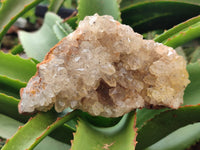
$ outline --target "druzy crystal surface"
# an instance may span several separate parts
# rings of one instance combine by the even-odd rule
[[[55,106],[55,111],[60,112],[69,106],[73,109],[80,109],[96,116],[115,117],[120,116],[137,108],[164,106],[177,109],[183,101],[183,95],[185,87],[189,83],[185,60],[180,56],[171,48],[155,42],[151,40],[144,40],[142,35],[134,32],[131,27],[119,23],[110,16],[99,16],[96,14],[93,16],[88,16],[81,22],[76,30],[52,48],[43,61],[37,66],[38,70],[35,76],[30,80],[25,88],[21,90],[21,101],[19,104],[19,113],[39,111],[46,111]]]

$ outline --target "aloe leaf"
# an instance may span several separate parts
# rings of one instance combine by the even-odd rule
[[[22,87],[26,86],[26,82],[35,74],[36,70],[36,64],[32,61],[28,59],[24,59],[18,56],[15,56],[11,54],[6,54],[2,52],[0,52],[0,93],[4,93],[10,96],[14,96],[15,98],[19,98],[19,91]]]
[[[119,4],[118,4],[117,0],[79,0],[78,11],[78,23],[81,20],[83,20],[85,16],[90,16],[96,14],[94,13],[98,13],[100,15],[109,15],[113,16],[115,20],[121,21],[119,8]]]
[[[33,115],[22,115],[18,113],[18,107],[19,99],[17,99],[13,97],[0,93],[0,113],[1,113],[10,117],[14,119],[24,123],[25,122]],[[55,129],[50,135],[52,137],[60,141],[70,144],[70,141],[72,138],[73,137],[72,132],[76,130],[72,127],[74,126],[72,125],[65,124],[61,126],[60,127]]]
[[[199,15],[200,11],[200,5],[194,4],[187,1],[186,0],[181,2],[182,1],[164,0],[153,0],[149,1],[143,1],[130,5],[125,8],[121,9],[121,12],[122,22],[131,26],[136,31],[140,33],[144,33],[151,30],[162,29],[166,29],[170,28],[175,25],[192,17]]]
[[[200,73],[200,61],[195,62],[197,63],[192,63],[187,66],[187,69],[189,73],[189,78],[191,82],[187,87],[184,93],[184,105],[191,105],[200,104],[200,79],[199,81]]]
[[[20,98],[19,93],[19,89],[24,86],[26,85],[22,84],[22,86],[20,81],[18,85],[18,81],[13,80],[9,80],[11,79],[5,77],[4,79],[4,77],[0,77],[0,81],[1,80],[5,82],[0,82],[0,94],[5,94],[9,96],[11,96],[18,99]],[[7,83],[8,82],[10,83]]]
[[[17,150],[28,149],[32,149],[40,142],[50,133],[55,129],[60,126],[64,124],[67,121],[71,119],[77,115],[78,111],[73,111],[75,112],[70,113],[65,116],[61,118],[57,118],[57,113],[50,111],[49,112],[43,113],[39,113],[34,117],[27,122],[23,127],[19,128],[19,130],[13,135],[11,139],[9,139],[2,149],[3,150]]]
[[[135,142],[136,135],[135,120],[136,119],[135,112],[132,112],[128,114],[130,115],[125,115],[119,123],[113,127],[103,128],[96,127],[81,119],[80,120],[74,137],[74,141],[72,143],[72,150],[81,150],[79,149],[89,150],[98,149],[98,150],[102,149],[117,150],[115,149],[123,150],[121,149],[127,150],[131,150],[135,149],[136,140]]]
[[[200,17],[198,16],[196,17],[195,17],[186,21],[182,23],[167,31],[166,31],[162,34],[158,36],[154,39],[156,42],[160,42],[160,43],[165,41],[169,38],[173,36],[174,36],[174,34],[178,33],[185,29],[186,28],[190,27],[190,26],[199,22],[200,21]]]
[[[65,143],[63,143],[52,138],[47,136],[48,137],[44,137],[46,138],[40,142],[34,149],[35,150],[70,150],[70,145],[69,145]]]
[[[36,7],[38,6],[34,7],[28,11],[22,16],[21,17],[27,20],[29,21],[27,22],[30,22],[32,24],[36,24],[37,18],[36,14],[35,16]]]
[[[11,118],[0,113],[0,137],[4,137],[3,138],[7,139],[11,138],[13,134],[17,131],[18,127],[23,125],[24,124]]]
[[[162,139],[156,143],[145,149],[146,150],[161,150],[159,149],[166,150],[182,150],[187,149],[192,145],[199,141],[200,137],[200,123],[194,123],[196,124],[189,125],[181,128],[175,131]]]
[[[65,0],[50,0],[50,4],[48,10],[49,11],[51,11],[57,13],[59,9],[62,5],[64,1]]]
[[[143,2],[149,2],[149,0],[122,0],[121,4],[121,8],[126,7],[132,4]],[[176,0],[176,2],[189,3],[189,4],[200,5],[200,4],[199,0],[189,0],[191,1],[185,0]],[[152,0],[155,1],[164,1],[162,0]],[[175,1],[173,0],[164,0],[167,1]]]
[[[72,126],[70,126],[65,123],[64,125],[60,126],[60,127],[55,129],[52,133],[49,134],[50,137],[52,137],[57,140],[67,144],[71,145],[71,141],[73,138],[73,132],[75,132],[75,130],[70,127]]]
[[[24,49],[24,50],[28,56],[29,57],[31,57],[39,61],[42,61],[47,52],[57,43],[58,43],[58,40],[55,34],[54,35],[53,27],[57,20],[58,21],[62,21],[62,19],[54,13],[48,12],[45,16],[44,22],[42,26],[38,31],[30,33],[28,32],[23,31],[19,31],[19,38]]]
[[[200,37],[200,15],[196,17],[195,17],[184,22],[180,24],[165,32],[159,36],[154,39],[157,42],[159,42],[171,47],[175,48],[193,39]]]
[[[53,25],[53,30],[58,39],[59,40],[60,40],[65,37],[72,32],[73,32],[73,30],[67,23],[63,22],[58,22],[58,20],[54,26]]]
[[[108,118],[100,116],[92,116],[85,112],[84,112],[82,113],[81,114],[81,118],[83,118],[91,124],[97,127],[110,127],[116,125],[121,119],[121,117],[113,118]]]
[[[200,61],[200,47],[197,47],[194,51],[190,56],[190,63],[194,63],[198,61],[199,59]]]
[[[33,58],[30,59],[36,64],[41,63],[39,61]]]
[[[36,66],[34,62],[29,59],[24,59],[18,56],[17,56],[10,54],[6,54],[2,52],[0,52],[0,76],[5,76],[12,79],[18,80],[22,82],[26,82],[35,74],[36,70]]]
[[[6,139],[7,139],[11,138],[14,133],[22,126],[23,126],[23,123],[17,121],[4,115],[0,114],[0,137],[2,137]],[[38,144],[34,150],[39,150],[43,149],[54,150],[56,149],[63,150],[69,149],[70,147],[69,145],[65,144],[54,139],[49,137],[46,137],[45,139]]]
[[[161,139],[179,128],[196,122],[200,122],[200,119],[198,114],[200,113],[200,105],[195,105],[197,106],[186,106],[182,107],[177,110],[168,110],[161,113],[153,118],[147,122],[138,130],[138,134],[137,139],[138,143],[136,147],[137,150],[139,150],[144,149],[160,140]]]
[[[23,122],[27,120],[30,116],[31,115],[20,115],[18,112],[18,106],[17,108],[19,101],[20,100],[13,97],[6,95],[2,93],[0,93],[0,113],[6,115],[15,119],[21,122]]]
[[[74,31],[77,27],[77,23],[76,23],[78,19],[78,17],[76,16],[71,18],[70,18],[66,21],[70,26]]]
[[[137,116],[136,127],[139,129],[147,122],[151,119],[155,117],[155,116],[160,114],[160,113],[165,111],[168,110],[167,108],[163,109],[156,109],[158,110],[154,109],[150,109],[145,108],[141,109],[138,109],[137,112]]]
[[[3,36],[5,35],[7,31],[14,22],[21,16],[29,10],[34,7],[42,1],[43,0],[19,0],[15,1],[11,0],[4,0],[3,2],[2,0],[2,5],[0,9],[0,41],[1,41]]]
[[[20,53],[23,52],[23,48],[21,44],[19,44],[15,46],[10,50],[11,54],[15,55]]]
[[[67,8],[73,8],[72,1],[73,1],[74,4],[74,0],[69,0],[65,0],[63,4],[64,7]]]

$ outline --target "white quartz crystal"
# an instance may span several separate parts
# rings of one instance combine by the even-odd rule
[[[131,27],[121,24],[110,16],[100,16],[96,14],[93,16],[88,16],[81,22],[76,30],[52,48],[50,52],[45,57],[44,61],[38,64],[38,70],[35,76],[28,82],[27,86],[21,90],[21,101],[19,104],[19,113],[39,111],[47,111],[54,106],[56,111],[60,112],[69,106],[73,109],[80,109],[94,115],[99,115],[107,117],[117,117],[137,108],[148,107],[154,107],[165,106],[177,109],[183,101],[183,95],[185,87],[189,83],[185,60],[180,56],[171,48],[155,42],[151,40],[144,40],[142,35],[134,32]]]

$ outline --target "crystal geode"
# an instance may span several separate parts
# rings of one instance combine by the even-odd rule
[[[38,70],[35,76],[28,82],[27,87],[21,89],[21,101],[19,104],[19,113],[39,111],[46,111],[50,109],[55,105],[55,111],[60,112],[69,106],[73,109],[80,109],[96,116],[97,115],[108,117],[117,117],[137,108],[165,106],[177,109],[183,101],[184,90],[189,82],[185,59],[180,56],[171,48],[155,42],[151,40],[144,40],[142,35],[134,32],[131,27],[121,24],[110,16],[100,16],[96,15],[87,17],[81,22],[76,30],[53,47],[42,62],[37,66]]]

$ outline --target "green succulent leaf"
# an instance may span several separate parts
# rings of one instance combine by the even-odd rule
[[[77,23],[76,23],[78,19],[78,17],[76,15],[75,17],[69,18],[66,22],[70,25],[73,30],[75,30],[77,27]]]
[[[21,31],[19,33],[19,38],[25,51],[29,58],[30,57],[31,57],[39,61],[42,61],[47,52],[59,41],[56,36],[53,30],[53,27],[56,22],[57,21],[61,22],[62,20],[60,17],[53,13],[49,12],[45,14],[45,17],[44,22],[42,26],[38,31],[30,33],[29,32]]]
[[[25,86],[26,86],[26,82],[35,74],[36,70],[36,65],[32,60],[28,59],[24,59],[18,56],[10,54],[5,54],[7,53],[0,52],[0,93],[4,93],[10,96],[14,96],[15,98],[19,98],[19,89]]]
[[[121,8],[126,7],[132,4],[143,2],[149,2],[149,0],[122,0],[121,4]],[[176,2],[187,3],[196,5],[200,5],[200,4],[199,0],[189,0],[191,1],[185,0],[176,0]],[[164,1],[162,0],[152,0],[156,2],[157,1]],[[172,1],[172,2],[175,0],[164,0],[167,1]]]
[[[121,21],[119,8],[119,4],[118,4],[117,0],[79,0],[78,11],[78,23],[81,20],[83,20],[85,16],[90,16],[96,14],[94,13],[98,13],[100,15],[109,15],[113,16],[115,20]]]
[[[24,122],[31,116],[24,116],[19,114],[17,108],[20,88],[25,86],[27,81],[35,74],[37,61],[42,61],[47,52],[60,40],[73,31],[67,22],[75,29],[77,25],[76,22],[81,20],[86,16],[96,13],[100,15],[111,15],[117,20],[121,21],[118,2],[121,0],[80,0],[78,9],[79,15],[71,18],[64,23],[62,19],[56,15],[49,12],[46,14],[43,26],[38,31],[31,33],[20,31],[19,36],[22,44],[11,50],[11,54],[17,54],[24,49],[28,56],[33,58],[34,61],[25,59],[9,54],[0,53],[0,137],[7,138],[11,138],[3,148],[2,150],[43,149],[69,149],[69,147],[61,142],[69,144],[72,137],[72,132],[76,130],[76,119],[77,115],[81,117],[77,129],[72,146],[72,150],[77,150],[84,149],[88,150],[97,149],[106,149],[113,150],[120,149],[130,150],[135,149],[136,139],[136,127],[139,128],[137,137],[138,143],[136,149],[141,150],[146,148],[148,150],[186,149],[200,139],[200,123],[200,119],[198,115],[200,112],[200,95],[200,84],[199,80],[200,72],[200,61],[197,61],[199,57],[199,49],[195,50],[190,56],[190,63],[187,67],[190,76],[191,84],[186,88],[184,98],[184,105],[178,110],[165,109],[155,110],[142,109],[137,111],[137,121],[135,112],[132,112],[120,118],[112,118],[94,117],[87,115],[77,110],[59,118],[57,117],[62,115],[51,111],[45,113],[39,113],[31,119],[22,127],[17,130],[17,127],[22,125],[19,121]],[[122,15],[123,23],[131,25],[135,31],[144,32],[154,29],[161,29],[168,28],[186,19],[194,16],[200,14],[200,4],[199,0],[179,0],[175,1],[171,0],[134,0],[133,5],[122,8]],[[155,41],[163,43],[174,48],[200,36],[200,15],[178,25],[155,38]],[[25,2],[20,1],[19,3],[29,3],[25,6],[19,8],[17,4],[15,10],[13,7],[16,2],[9,0],[5,0],[0,11],[0,20],[2,15],[2,9],[8,17],[11,14],[13,18],[9,17],[2,21],[0,24],[1,29],[0,40],[11,25],[17,18],[42,0],[28,0]],[[49,11],[57,12],[64,0],[51,0]],[[8,6],[14,9],[15,14],[7,10]],[[133,0],[123,0],[122,2],[130,2]],[[45,137],[49,135],[55,138]],[[10,136],[17,131],[13,137]],[[187,125],[194,123],[194,125]],[[8,117],[14,118],[14,120]]]
[[[59,9],[62,5],[64,1],[65,0],[50,0],[50,4],[48,10],[49,11],[51,11],[57,13]]]
[[[85,112],[83,112],[82,114],[81,112],[81,116],[82,120],[83,118],[89,122],[91,124],[97,127],[110,127],[115,125],[120,121],[122,117],[112,118],[108,118],[100,116],[92,116]]]
[[[73,30],[67,23],[63,22],[58,22],[58,20],[54,26],[53,25],[53,30],[58,39],[59,40],[60,40],[65,37],[72,32],[73,32]]]
[[[27,19],[28,21],[29,22],[33,24],[35,24],[37,20],[37,18],[35,14],[36,8],[37,7],[33,7],[33,8],[26,12],[26,13],[21,17]]]
[[[28,149],[32,149],[38,144],[50,133],[57,128],[62,125],[69,120],[75,117],[79,111],[75,111],[71,113],[69,113],[65,116],[61,118],[57,118],[57,113],[50,111],[49,112],[43,113],[39,113],[34,117],[30,119],[29,120],[24,126],[19,128],[18,130],[12,137],[4,146],[2,149],[3,150],[17,150]]]
[[[85,150],[102,149],[116,150],[117,149],[121,150],[123,149],[127,150],[131,150],[135,149],[136,140],[135,142],[136,135],[135,120],[136,119],[135,112],[132,112],[127,115],[124,116],[119,123],[112,127],[102,128],[96,127],[81,119],[80,120],[74,137],[74,141],[72,143],[72,150],[76,150],[85,149]]]
[[[200,15],[196,17],[195,17],[184,22],[180,24],[165,32],[159,36],[157,36],[154,40],[157,42],[159,42],[171,47],[175,48],[187,42],[196,38],[200,37]]]
[[[197,63],[190,63],[187,67],[187,69],[189,73],[189,78],[191,82],[187,87],[184,93],[184,105],[193,105],[200,104],[200,79],[199,81],[200,73],[200,61],[195,62]]]
[[[2,0],[2,5],[0,9],[0,41],[1,41],[3,37],[11,26],[18,18],[24,14],[29,10],[34,7],[42,1],[43,0],[19,0],[15,1],[11,0],[4,0],[3,2]]]
[[[18,107],[19,99],[17,99],[15,98],[2,93],[0,93],[0,113],[6,115],[15,119],[16,120],[21,121],[19,122],[24,122],[28,120],[28,118],[32,115],[20,115],[18,112]]]
[[[143,125],[151,119],[155,117],[155,116],[160,114],[160,113],[165,111],[168,110],[167,108],[163,109],[150,109],[145,108],[141,109],[138,109],[137,112],[137,117],[136,126],[138,129],[142,128]]]
[[[74,5],[73,7],[72,2],[74,2],[74,0],[65,0],[63,4],[64,7],[67,8],[74,8]],[[77,0],[75,0],[75,1],[76,1]]]
[[[11,118],[7,116],[0,113],[0,137],[2,137],[6,139],[7,139],[11,138],[13,134],[17,131],[18,127],[23,125],[24,124]]]
[[[16,80],[13,80],[9,78],[5,77],[0,77],[1,82],[0,83],[0,94],[5,94],[9,96],[11,96],[15,98],[19,99],[19,90],[20,88],[25,86],[27,84],[24,84]]]
[[[51,133],[50,132],[49,136],[52,137],[57,140],[67,144],[71,145],[71,141],[73,138],[73,132],[75,132],[75,131],[71,126],[66,123],[61,126],[57,128]]]
[[[6,95],[2,93],[0,93],[0,113],[8,116],[14,119],[24,123],[31,117],[34,116],[30,114],[24,115],[22,115],[18,113],[18,107],[19,99],[17,99],[13,97]],[[67,122],[58,128],[57,128],[49,135],[52,137],[62,142],[70,144],[70,141],[73,137],[72,132],[73,132],[76,130],[72,127],[74,127],[74,125]],[[72,122],[71,120],[70,122]]]
[[[1,52],[0,53],[0,76],[5,76],[11,79],[18,80],[25,83],[26,82],[35,74],[36,70],[36,65],[32,60],[28,59],[24,59],[18,56],[12,55],[13,54],[8,54]]]
[[[175,25],[192,17],[199,15],[200,11],[200,4],[198,3],[191,3],[190,1],[186,0],[179,1],[169,0],[153,0],[149,1],[145,0],[146,1],[137,1],[137,3],[135,3],[126,7],[121,9],[122,16],[122,22],[129,25],[136,31],[140,33],[144,33],[152,30],[161,29],[166,29],[170,28]]]
[[[15,46],[10,50],[11,54],[15,55],[20,53],[24,51],[24,50],[21,44],[19,44]]]
[[[190,57],[190,63],[194,63],[198,61],[199,59],[200,61],[200,47],[197,47],[194,51],[189,57]]]
[[[200,105],[197,105],[193,106],[186,106],[182,107],[177,110],[168,110],[161,113],[153,118],[147,122],[138,130],[138,134],[137,139],[138,143],[136,147],[136,150],[140,150],[144,149],[160,140],[161,139],[166,136],[178,129],[189,124],[195,123],[196,122],[200,122],[200,119],[198,114],[200,113]]]
[[[200,140],[200,123],[194,123],[196,124],[188,125],[177,130],[170,134],[154,144],[144,150],[161,150],[159,149],[166,150],[183,150],[187,149],[191,146],[195,144],[196,142]]]
[[[23,126],[23,123],[22,123],[11,118],[4,115],[0,114],[0,137],[7,139],[11,138],[13,134],[15,134],[16,131]],[[62,150],[66,150],[70,148],[70,146],[61,142],[58,141],[50,137],[46,137],[45,139],[34,148],[34,150],[42,150],[40,149],[46,150],[44,149],[53,150],[57,149]]]
[[[30,59],[36,64],[41,63],[39,61],[33,58]]]

